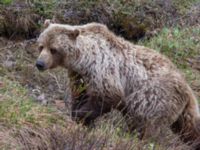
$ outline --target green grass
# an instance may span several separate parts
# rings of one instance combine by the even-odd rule
[[[14,0],[0,0],[0,4],[6,5],[10,5],[13,1]]]
[[[53,108],[42,106],[34,102],[32,98],[28,96],[27,90],[18,83],[16,82],[11,81],[6,78],[1,77],[0,80],[1,81],[0,94],[1,99],[0,102],[0,122],[5,123],[9,126],[21,126],[24,124],[29,124],[43,126],[47,126],[45,127],[55,124],[65,125],[65,118],[58,114],[54,108]]]
[[[197,27],[186,28],[184,29],[174,28],[170,29],[166,28],[162,29],[162,30],[158,35],[154,37],[149,40],[143,40],[139,41],[140,46],[141,45],[144,45],[151,48],[156,50],[166,55],[176,64],[178,68],[183,69],[187,69],[188,65],[187,64],[187,59],[192,58],[199,54],[200,54],[200,50],[199,52],[200,46],[200,29]]]

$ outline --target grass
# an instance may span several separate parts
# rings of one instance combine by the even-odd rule
[[[141,44],[156,50],[162,53],[167,56],[176,64],[178,68],[183,69],[187,69],[188,67],[187,63],[187,59],[192,58],[200,54],[199,48],[200,50],[200,40],[199,35],[200,37],[200,31],[199,27],[194,27],[181,29],[177,27],[178,28],[165,28],[156,36],[148,40],[147,39],[143,40],[142,40],[138,43]]]
[[[6,5],[10,5],[13,1],[14,0],[1,0],[0,3],[1,4]]]
[[[1,83],[0,94],[1,98],[0,105],[0,122],[12,126],[12,125],[17,126],[21,126],[25,124],[30,124],[40,126],[47,127],[53,124],[57,124],[64,125],[65,119],[64,117],[60,115],[52,108],[42,106],[38,104],[33,101],[33,98],[29,97],[27,93],[27,90],[18,83],[17,82],[13,82],[5,78],[0,78]]]

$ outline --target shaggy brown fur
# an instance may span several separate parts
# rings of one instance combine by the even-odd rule
[[[179,135],[183,142],[192,142],[195,140],[199,141],[200,133],[199,126],[200,122],[199,115],[199,111],[197,101],[191,89],[186,82],[184,78],[170,61],[162,55],[148,48],[134,45],[122,38],[116,36],[108,30],[106,26],[95,23],[92,23],[80,26],[75,26],[55,24],[48,24],[48,26],[40,36],[38,41],[41,53],[37,61],[37,65],[40,70],[44,70],[58,66],[64,67],[71,71],[81,75],[86,83],[88,94],[92,97],[100,97],[101,100],[105,101],[108,106],[121,110],[126,109],[123,113],[127,120],[128,124],[132,130],[138,129],[141,131],[143,139],[151,137],[155,137],[159,142],[159,138],[156,138],[156,133],[161,134],[157,127],[161,127],[165,130],[170,129],[175,133]],[[162,131],[163,137],[167,136]],[[200,144],[195,148],[200,148]]]
[[[106,113],[111,111],[111,106],[107,105],[105,101],[101,101],[103,100],[99,97],[90,96],[85,92],[87,91],[82,91],[79,96],[75,97],[73,97],[72,104],[72,113],[71,111],[72,120],[83,123],[85,125],[91,125],[91,124],[97,117],[101,116]]]

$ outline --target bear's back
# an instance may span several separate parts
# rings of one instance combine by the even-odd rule
[[[149,76],[154,77],[159,76],[163,76],[174,73],[175,74],[178,76],[180,76],[182,79],[182,74],[180,73],[176,67],[168,58],[156,51],[143,46],[135,45],[134,46],[136,50],[136,58],[138,63],[142,64],[145,68]]]

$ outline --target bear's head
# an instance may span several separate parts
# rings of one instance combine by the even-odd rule
[[[38,39],[38,49],[40,53],[40,54],[36,62],[36,67],[41,71],[57,67],[58,66],[66,66],[68,62],[69,63],[71,62],[70,59],[77,57],[77,54],[74,49],[75,49],[76,38],[78,37],[80,31],[74,27],[72,26],[57,24],[52,23],[51,24],[49,20],[46,20],[44,24],[45,29],[40,35]]]

